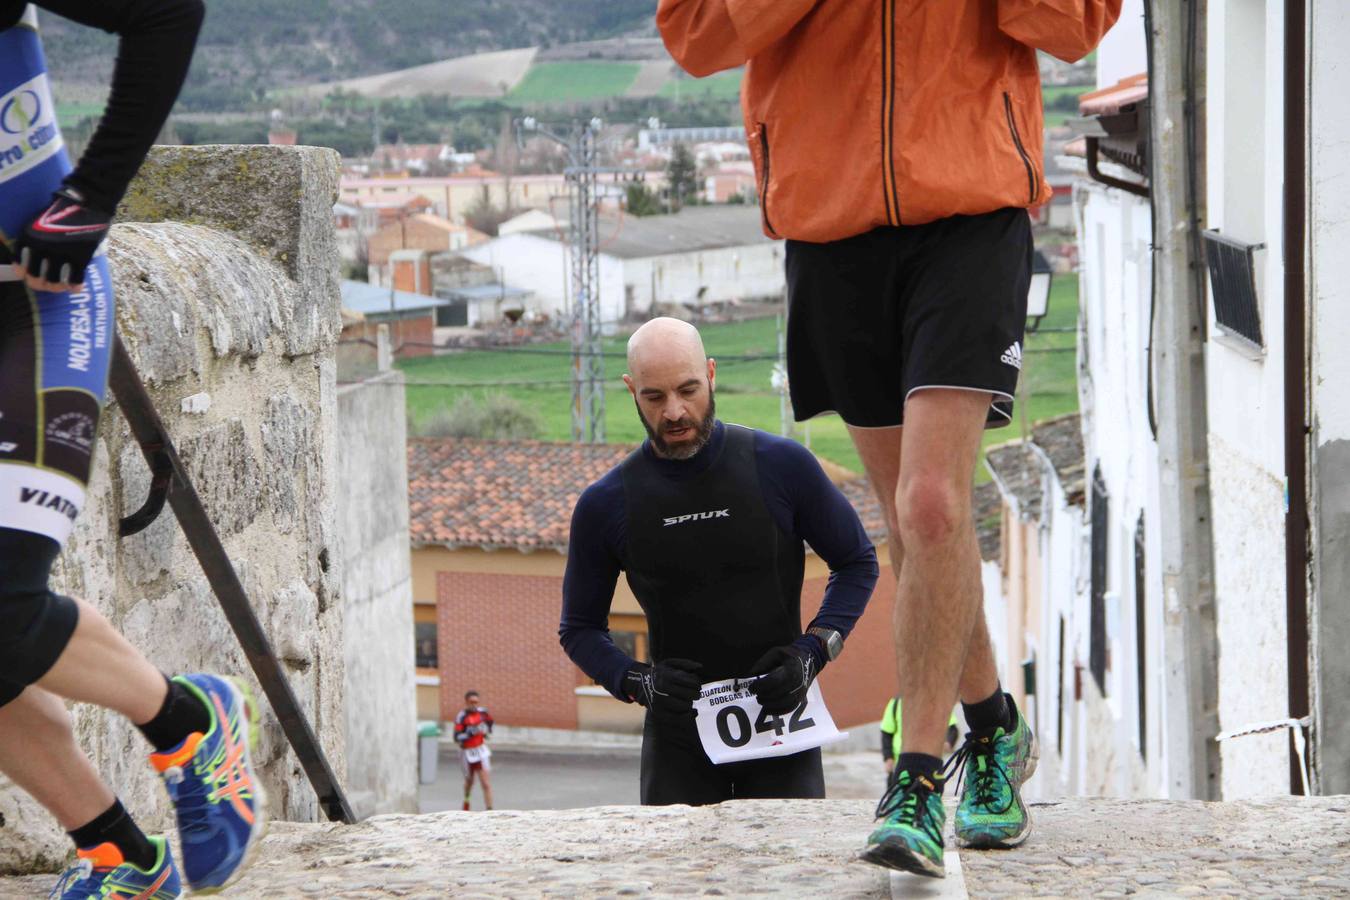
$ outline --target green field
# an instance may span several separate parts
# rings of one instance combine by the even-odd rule
[[[727,100],[736,99],[739,95],[744,70],[729,71],[698,79],[689,78],[678,75],[665,83],[658,93],[659,97],[680,101],[699,99]]]
[[[61,102],[56,104],[59,125],[63,129],[71,129],[87,118],[97,118],[103,114],[105,104],[101,102]]]
[[[565,343],[524,347],[531,352],[473,351],[401,361],[398,366],[406,373],[409,425],[413,428],[450,409],[462,394],[480,397],[489,392],[505,393],[537,412],[544,425],[542,440],[570,439],[570,361]],[[717,377],[717,410],[722,419],[775,432],[780,430],[779,396],[770,389],[771,360],[738,360],[738,356],[774,354],[778,343],[775,318],[702,327],[706,350],[719,361]],[[1024,389],[1029,395],[1028,423],[1077,409],[1075,342],[1073,333],[1044,333],[1028,336],[1024,367]],[[615,386],[606,394],[606,437],[611,442],[636,442],[645,437],[631,398],[619,379],[624,367],[622,356],[605,359],[607,381]],[[808,443],[818,455],[854,471],[862,470],[842,421],[831,415],[797,426],[797,438]],[[1074,326],[1077,315],[1077,277],[1057,276],[1052,290],[1051,311],[1042,324],[1042,328]],[[991,430],[986,434],[985,445],[1011,440],[1020,432],[1021,416],[1017,415],[1012,427]],[[605,341],[606,353],[623,354],[625,338]],[[1057,347],[1062,352],[1040,352]]]
[[[1045,116],[1045,124],[1047,128],[1061,126],[1067,119],[1077,117],[1077,98],[1093,90],[1092,86],[1078,85],[1043,86],[1043,100]],[[1067,98],[1072,98],[1072,108],[1055,108],[1057,103],[1063,106]]]
[[[574,102],[621,96],[632,85],[641,67],[637,63],[594,61],[572,62],[546,62],[533,64],[526,76],[508,95],[508,100],[527,103]]]

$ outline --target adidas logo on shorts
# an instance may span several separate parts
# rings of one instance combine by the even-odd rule
[[[1022,366],[1022,350],[1019,342],[1015,342],[999,357],[1003,363],[1020,370]]]

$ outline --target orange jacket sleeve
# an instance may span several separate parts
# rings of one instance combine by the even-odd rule
[[[687,72],[698,77],[743,65],[766,47],[789,32],[821,0],[660,0],[656,19],[658,28],[671,55]]]
[[[999,27],[1001,31],[1018,41],[1069,62],[1077,61],[1094,49],[1119,16],[1122,0],[998,0]]]

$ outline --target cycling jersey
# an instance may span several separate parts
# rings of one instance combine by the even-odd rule
[[[91,463],[96,427],[105,394],[115,318],[111,280],[106,258],[99,255],[87,270],[83,289],[65,294],[29,291],[8,265],[0,265],[0,527],[38,533],[63,545],[83,504]],[[21,23],[0,33],[0,235],[13,235],[45,204],[70,168],[56,119],[42,53],[31,15]]]

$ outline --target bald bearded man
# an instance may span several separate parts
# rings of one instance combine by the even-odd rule
[[[735,798],[822,798],[825,794],[819,747],[782,757],[714,765],[700,743],[692,705],[704,682],[761,675],[750,687],[767,713],[783,716],[800,707],[815,676],[840,650],[868,601],[879,574],[875,551],[851,505],[828,479],[811,453],[792,440],[717,421],[715,411],[715,361],[707,357],[696,328],[679,320],[658,317],[639,328],[629,340],[627,385],[649,439],[581,495],[572,518],[560,635],[569,658],[617,698],[647,707],[641,764],[641,800],[646,805],[715,803]],[[608,617],[619,572],[623,571],[648,621],[651,664],[638,662],[616,646],[608,633]],[[805,542],[828,564],[831,574],[819,611],[803,634],[800,609]]]

